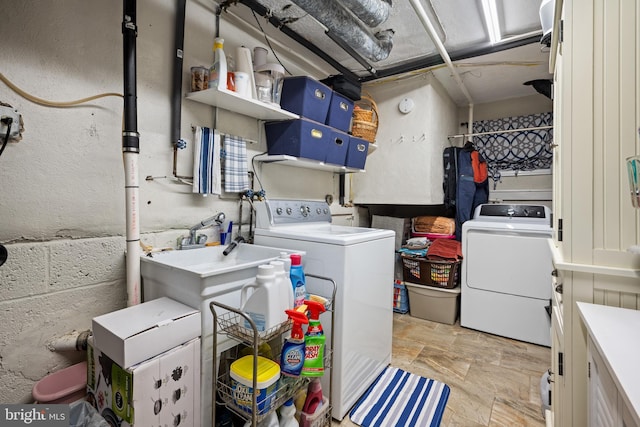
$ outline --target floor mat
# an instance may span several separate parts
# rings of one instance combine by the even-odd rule
[[[387,367],[380,375],[350,413],[351,421],[363,427],[412,426],[428,426],[439,427],[450,391],[449,386],[441,382],[415,375],[394,367]]]

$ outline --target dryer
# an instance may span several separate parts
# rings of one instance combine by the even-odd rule
[[[552,286],[552,256],[548,241],[552,236],[551,213],[548,207],[533,205],[486,204],[476,207],[473,219],[465,222],[462,228],[462,246],[463,256],[461,284],[461,309],[460,320],[461,326],[543,346],[550,346],[550,302]]]

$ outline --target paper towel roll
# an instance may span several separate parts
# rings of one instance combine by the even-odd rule
[[[251,98],[256,98],[255,83],[253,73],[253,65],[252,61],[251,50],[243,46],[236,48],[236,71],[248,73],[249,77],[249,86],[250,90],[249,93]]]

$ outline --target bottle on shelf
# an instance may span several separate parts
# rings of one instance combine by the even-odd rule
[[[299,427],[299,423],[295,418],[296,409],[294,405],[294,400],[291,398],[285,402],[280,408],[280,412],[279,427]]]
[[[284,312],[288,302],[282,301],[281,297],[281,293],[276,283],[276,277],[274,271],[274,266],[267,264],[258,266],[257,275],[255,281],[244,285],[241,290],[241,310],[245,312],[253,321],[256,325],[257,331],[262,332],[267,331],[276,326],[286,321],[287,317]],[[251,326],[247,320],[244,320],[244,326],[251,329]],[[249,296],[249,289],[254,290]]]
[[[209,72],[209,88],[226,89],[227,87],[227,66],[226,57],[223,49],[224,39],[222,38],[216,38],[214,41],[214,45],[213,49],[214,53],[214,60]]]
[[[323,403],[322,386],[319,378],[314,378],[309,384],[308,388],[307,395],[303,408],[302,412],[308,415],[312,415],[316,413],[321,408]]]
[[[305,358],[301,375],[307,377],[318,377],[324,375],[324,350],[326,338],[320,320],[320,314],[326,311],[324,304],[315,301],[305,300],[304,302],[307,306],[309,313],[309,325],[305,337]]]
[[[290,309],[294,307],[294,296],[290,278],[285,271],[285,267],[284,263],[280,260],[274,260],[269,263],[274,266],[275,277],[276,279],[276,284],[281,293],[281,299],[286,302],[287,307],[285,308]]]
[[[299,312],[294,310],[285,310],[286,313],[293,323],[290,337],[285,340],[281,354],[280,366],[282,375],[293,377],[299,377],[304,364],[305,348],[305,341],[302,329],[302,324],[308,324],[308,320],[305,314]]]
[[[302,258],[300,254],[291,254],[290,257],[291,261],[290,276],[294,293],[294,309],[304,304],[304,300],[307,298],[306,293],[306,280],[304,272],[301,261]]]
[[[235,62],[232,56],[230,55],[226,57],[227,67],[227,89],[230,91],[234,91],[236,90],[235,85]]]

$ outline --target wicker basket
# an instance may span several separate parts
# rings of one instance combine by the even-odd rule
[[[425,258],[411,257],[402,255],[403,271],[403,280],[407,282],[448,289],[455,288],[460,282],[460,267],[461,261],[441,261],[429,260]]]
[[[367,95],[363,95],[360,100],[356,102],[353,112],[352,129],[352,135],[356,137],[364,139],[372,143],[374,142],[377,133],[379,118],[377,105],[373,99]]]

